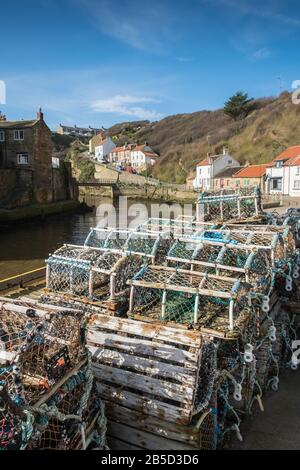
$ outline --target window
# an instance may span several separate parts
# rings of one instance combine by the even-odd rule
[[[24,131],[22,130],[15,130],[14,133],[14,140],[24,140]]]
[[[244,182],[244,186],[248,186],[249,184],[249,179],[245,179]]]
[[[277,168],[281,168],[283,165],[283,161],[278,161],[276,162],[275,163],[275,167]]]
[[[240,180],[237,180],[236,183],[236,187],[239,187],[240,185]]]
[[[18,154],[17,157],[17,163],[21,165],[27,165],[29,163],[29,159],[28,154],[24,154],[26,153],[22,154]]]
[[[5,140],[5,132],[4,131],[0,131],[0,142],[4,142]]]
[[[300,166],[298,166],[296,172],[297,175],[300,175]],[[0,133],[0,141],[1,139],[1,131]]]
[[[295,180],[294,183],[294,188],[292,189],[299,190],[300,190],[300,180]]]
[[[278,178],[277,179],[273,179],[272,182],[272,189],[275,190],[281,191],[282,187],[282,179]]]

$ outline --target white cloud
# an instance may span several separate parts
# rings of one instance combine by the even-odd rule
[[[142,2],[139,0],[123,0],[117,3],[110,0],[69,0],[72,4],[82,9],[82,13],[87,17],[100,32],[123,42],[137,49],[157,53],[164,53],[168,44],[173,43],[176,37],[176,30],[179,28],[174,28],[175,17],[172,5],[166,0],[162,0],[154,5],[150,2]]]
[[[153,120],[161,118],[161,114],[157,113],[156,111],[147,109],[147,108],[134,105],[139,105],[145,103],[153,103],[158,102],[151,98],[131,96],[132,95],[117,95],[112,97],[104,99],[97,100],[91,103],[91,108],[93,111],[105,113],[112,113],[145,119]]]
[[[271,52],[269,49],[265,48],[263,48],[256,50],[253,54],[253,58],[257,60],[262,60],[266,59],[270,56]]]

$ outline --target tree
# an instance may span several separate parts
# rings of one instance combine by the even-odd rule
[[[250,113],[253,108],[253,99],[248,97],[248,93],[245,93],[239,90],[236,94],[231,97],[225,102],[224,109],[224,113],[231,117],[236,121],[244,118]]]

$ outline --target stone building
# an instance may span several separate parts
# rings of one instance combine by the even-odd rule
[[[236,182],[236,188],[259,187],[262,193],[266,192],[265,191],[265,187],[266,171],[269,164],[261,164],[257,165],[249,165],[241,169],[240,171],[236,172],[233,178]]]
[[[237,181],[233,176],[242,168],[239,166],[233,166],[235,167],[231,167],[227,168],[218,174],[214,179],[214,186],[213,186],[216,191],[222,189],[236,189],[236,185]]]
[[[73,186],[72,177],[64,162],[57,162],[53,157],[54,145],[52,139],[52,134],[44,119],[43,113],[40,109],[35,120],[8,121],[4,117],[0,121],[0,206],[11,208],[36,203],[49,203],[64,199],[74,199],[75,193]]]

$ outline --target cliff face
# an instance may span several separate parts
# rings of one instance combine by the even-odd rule
[[[183,114],[171,116],[154,123],[143,122],[139,129],[134,125],[132,130],[126,126],[119,125],[112,128],[113,132],[119,143],[138,141],[142,143],[147,141],[151,147],[159,153],[161,157],[153,169],[153,176],[165,181],[183,183],[191,170],[195,167],[196,163],[206,156],[207,152],[219,153],[223,146],[227,146],[232,154],[242,164],[247,163],[263,163],[269,161],[287,146],[300,144],[300,105],[293,105],[291,95],[287,92],[281,94],[278,98],[262,99],[255,102],[255,110],[243,120],[236,122],[224,114],[223,110],[197,112],[190,114]],[[116,130],[120,130],[120,133],[116,135]]]

